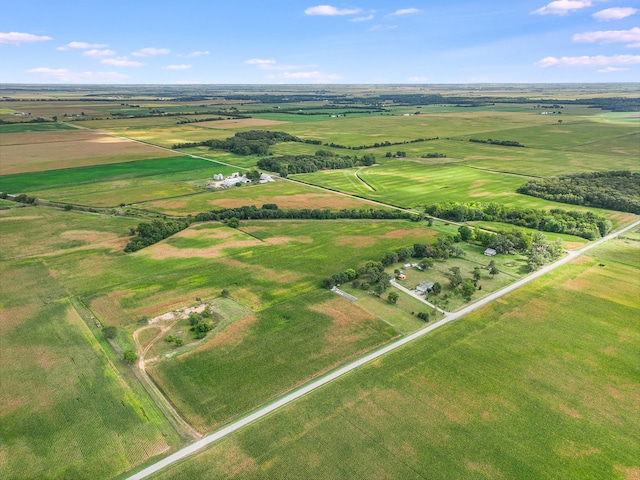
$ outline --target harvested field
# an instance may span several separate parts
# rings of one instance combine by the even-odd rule
[[[4,141],[0,147],[0,156],[2,160],[2,175],[49,170],[118,163],[140,160],[175,156],[174,153],[129,140],[86,131],[70,130],[62,131],[18,133],[9,135],[10,144]]]

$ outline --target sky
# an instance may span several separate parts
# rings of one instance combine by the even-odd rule
[[[344,1],[322,0],[168,0],[89,0],[28,0],[5,2],[0,19],[0,83],[247,84],[355,84],[625,82],[640,82],[640,0],[352,0]]]

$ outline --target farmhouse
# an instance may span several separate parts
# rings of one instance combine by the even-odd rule
[[[488,248],[484,251],[484,255],[489,256],[495,256],[497,253],[496,249]]]
[[[423,281],[415,289],[418,294],[424,294],[430,289],[434,286],[434,282],[427,281]]]

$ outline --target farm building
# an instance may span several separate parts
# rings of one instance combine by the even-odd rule
[[[488,248],[484,251],[484,255],[489,256],[495,256],[497,253],[496,249]]]
[[[224,176],[221,174],[214,174],[213,179],[215,181],[220,181],[224,179]]]
[[[419,283],[419,285],[415,288],[416,292],[420,294],[424,294],[430,289],[434,286],[434,282],[426,281]]]
[[[275,181],[270,175],[263,173],[260,176],[259,183],[264,184],[264,183],[275,182]]]

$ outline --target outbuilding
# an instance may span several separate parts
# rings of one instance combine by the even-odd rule
[[[495,256],[497,253],[496,249],[488,248],[484,251],[484,255],[489,256]]]

